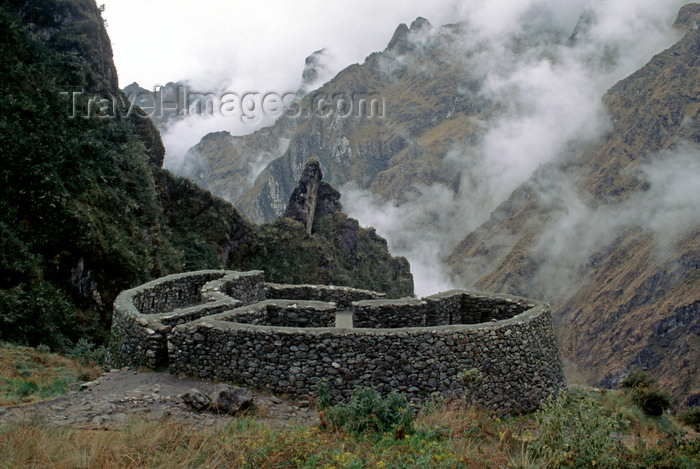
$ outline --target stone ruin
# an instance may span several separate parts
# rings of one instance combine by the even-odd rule
[[[371,386],[385,394],[395,388],[419,404],[437,393],[447,398],[464,396],[501,414],[517,414],[536,410],[544,399],[566,386],[548,305],[520,297],[453,290],[421,298],[388,299],[381,293],[345,287],[318,285],[284,285],[265,282],[263,271],[240,272],[219,270],[206,270],[167,276],[121,293],[115,300],[109,366],[168,367],[171,373],[225,381],[253,389],[304,399],[316,397],[320,380],[325,380],[332,403],[346,401],[358,386]]]

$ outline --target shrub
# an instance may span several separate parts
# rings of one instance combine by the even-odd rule
[[[700,407],[697,407],[690,409],[681,414],[678,418],[681,422],[685,424],[694,427],[695,431],[700,431]]]
[[[393,391],[387,397],[382,397],[380,393],[371,387],[360,387],[355,391],[349,403],[328,407],[325,412],[325,417],[334,428],[343,429],[353,434],[358,435],[370,432],[386,433],[391,431],[398,437],[413,432],[414,422],[414,416],[411,405],[403,394]]]
[[[619,387],[623,389],[647,389],[652,385],[652,381],[647,373],[639,369],[631,369],[622,381],[620,382]]]
[[[616,446],[615,440],[611,436],[612,432],[619,430],[620,424],[618,417],[605,415],[602,408],[591,398],[586,396],[575,400],[562,391],[556,398],[550,398],[536,415],[536,419],[540,433],[529,449],[535,457],[547,467],[567,466],[580,468],[599,467],[617,467]]]
[[[661,416],[666,409],[670,408],[670,398],[668,394],[659,390],[649,389],[639,389],[634,391],[633,390],[632,402],[636,405],[641,408],[644,413],[649,416],[656,417]]]
[[[458,377],[464,384],[466,393],[464,397],[469,403],[473,404],[476,399],[476,393],[481,388],[485,381],[483,374],[476,368],[472,368],[468,370],[463,370],[459,372]]]
[[[326,380],[322,378],[319,380],[318,389],[317,406],[322,410],[329,408],[331,406],[329,393]]]
[[[104,365],[106,357],[106,348],[103,346],[98,346],[84,338],[80,338],[74,348],[68,352],[68,356],[77,360],[81,365],[86,366],[91,363],[93,364]]]
[[[647,373],[637,369],[632,369],[620,383],[620,387],[631,392],[631,400],[637,406],[648,416],[656,417],[661,416],[666,409],[670,408],[670,398],[668,394],[659,390],[654,387],[653,382]]]

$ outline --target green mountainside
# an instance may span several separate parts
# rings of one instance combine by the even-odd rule
[[[205,268],[253,268],[265,270],[272,280],[353,284],[379,289],[398,296],[411,294],[413,287],[406,260],[390,258],[384,240],[359,230],[360,243],[353,249],[341,252],[319,235],[300,234],[292,222],[282,220],[275,225],[257,226],[245,220],[230,204],[193,184],[162,169],[164,149],[155,125],[119,91],[110,42],[95,0],[58,0],[39,2],[12,0],[3,2],[0,8],[0,132],[4,136],[1,149],[0,246],[0,339],[35,345],[42,344],[64,350],[81,338],[103,343],[111,322],[111,304],[119,291],[168,273]],[[348,220],[328,224],[329,233],[346,226]],[[280,269],[281,257],[293,269]],[[384,276],[386,268],[396,273],[391,279]],[[394,285],[392,278],[403,279]]]
[[[246,243],[230,255],[229,261],[243,270],[254,269],[258,265],[266,265],[267,280],[275,282],[298,283],[338,284],[384,292],[390,297],[413,296],[413,280],[406,258],[393,258],[389,254],[386,240],[377,235],[373,228],[361,228],[357,220],[347,217],[342,211],[339,192],[322,180],[323,176],[318,160],[310,160],[305,166],[299,182],[291,196],[283,217],[271,222],[253,227]]]

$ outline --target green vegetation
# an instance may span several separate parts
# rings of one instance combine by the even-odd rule
[[[71,105],[64,93],[82,89],[112,92],[117,89],[108,39],[94,1],[49,2],[23,10],[23,18],[5,2],[0,9],[0,121],[3,144],[0,150],[0,234],[0,339],[34,345],[43,343],[56,350],[69,350],[81,336],[99,344],[105,341],[111,318],[111,303],[119,291],[157,276],[181,270],[198,252],[185,252],[178,246],[183,243],[174,234],[172,220],[183,220],[176,214],[167,218],[165,208],[169,199],[168,178],[152,161],[150,142],[142,137],[148,133],[149,121],[117,118],[113,119],[68,117]],[[214,243],[201,237],[202,252]],[[39,40],[49,34],[51,41]],[[86,105],[86,99],[78,99],[79,104]],[[110,107],[110,115],[118,111]]]
[[[73,348],[68,352],[68,356],[78,361],[83,366],[88,366],[92,364],[104,366],[106,358],[107,352],[106,348],[102,345],[98,346],[84,338],[80,338]],[[41,347],[36,347],[38,351]]]
[[[606,415],[603,409],[590,396],[580,395],[575,397],[576,401],[572,402],[573,396],[561,392],[557,397],[544,404],[542,410],[536,416],[536,421],[540,431],[538,438],[533,441],[530,447],[533,455],[539,460],[547,460],[554,467],[572,467],[587,468],[596,466],[605,467],[617,467],[619,463],[615,449],[617,444],[612,434],[622,429],[622,424],[618,414]]]
[[[647,388],[653,384],[649,375],[641,370],[635,368],[629,371],[627,375],[620,381],[619,387],[623,389],[633,390],[636,389],[643,389]]]
[[[394,391],[384,398],[375,389],[368,387],[361,387],[357,389],[348,403],[329,407],[325,388],[322,383],[319,393],[319,402],[322,415],[322,425],[338,430],[343,430],[356,436],[372,433],[392,433],[395,438],[399,439],[414,432],[414,414],[413,409],[404,395]]]
[[[632,401],[648,416],[657,417],[661,416],[663,412],[671,407],[670,395],[655,388],[655,384],[648,374],[640,370],[632,369],[620,383],[620,387],[628,392],[631,396]]]
[[[619,391],[600,393],[574,389],[553,399],[535,414],[501,419],[464,402],[438,403],[403,420],[375,419],[372,414],[387,409],[400,410],[406,404],[398,394],[384,399],[363,388],[348,405],[327,407],[324,411],[326,418],[335,413],[346,416],[347,424],[308,427],[291,425],[282,430],[246,416],[220,429],[191,427],[168,420],[155,423],[129,419],[119,431],[97,431],[55,427],[37,420],[0,425],[0,450],[5,467],[148,467],[337,468],[461,468],[516,467],[539,468],[571,467],[634,468],[695,468],[700,457],[700,441],[697,435],[678,425],[672,417],[649,418],[632,403],[626,393]],[[368,423],[361,428],[352,425],[363,421]],[[409,432],[396,432],[403,424]]]
[[[679,416],[679,420],[683,423],[692,427],[697,431],[700,431],[700,407],[696,407],[686,411]]]
[[[340,213],[321,217],[314,226],[316,231],[310,236],[300,222],[284,217],[271,222],[251,227],[246,243],[230,254],[229,264],[242,270],[259,269],[264,270],[268,281],[282,283],[334,284],[385,292],[391,297],[409,296],[413,294],[413,281],[409,274],[408,262],[401,258],[392,258],[388,252],[386,241],[377,236],[373,229],[360,228],[356,221]]]
[[[83,380],[91,380],[100,375],[101,370],[98,362],[86,359],[79,361],[51,353],[46,345],[34,349],[0,342],[0,406],[24,403],[29,403],[53,397],[67,392],[70,384]]]
[[[260,225],[252,228],[247,243],[230,255],[229,264],[238,266],[243,270],[259,269],[264,270],[268,281],[280,283],[306,283],[327,284],[331,282],[332,275],[326,264],[321,245],[318,239],[308,236],[305,229],[301,223],[287,218],[279,218],[273,222]]]
[[[314,222],[314,234],[326,241],[323,245],[333,273],[333,283],[384,292],[390,297],[413,296],[413,279],[409,274],[409,263],[403,258],[392,258],[388,250],[386,240],[380,237],[373,228],[361,228],[356,220],[348,218],[344,213],[336,213],[318,217]]]
[[[0,340],[35,346],[43,344],[61,352],[71,351],[81,339],[100,346],[108,341],[112,303],[120,291],[170,273],[207,268],[263,269],[272,281],[308,283],[342,283],[390,291],[395,280],[382,265],[373,273],[370,264],[385,262],[389,254],[374,246],[360,251],[364,257],[355,274],[350,266],[341,272],[334,265],[336,252],[329,242],[306,234],[285,220],[257,228],[249,225],[231,205],[203,190],[186,179],[175,177],[161,168],[165,149],[151,121],[128,113],[128,101],[118,88],[111,47],[100,13],[93,0],[54,0],[30,4],[12,0],[0,4],[0,132],[4,139],[0,151]],[[74,97],[77,113],[72,118]]]

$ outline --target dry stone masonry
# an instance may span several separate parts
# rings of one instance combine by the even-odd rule
[[[321,379],[326,382],[332,402],[345,402],[359,385],[373,386],[384,394],[395,388],[419,404],[437,392],[444,397],[467,396],[501,414],[514,414],[536,410],[542,400],[565,385],[548,305],[519,297],[452,290],[423,298],[386,299],[383,294],[345,287],[313,285],[284,285],[265,283],[263,272],[199,271],[165,277],[121,293],[115,302],[109,364],[153,367],[168,366],[171,372],[202,378],[220,379],[255,389],[302,398],[315,397]],[[352,327],[336,328],[336,314],[352,315]]]

